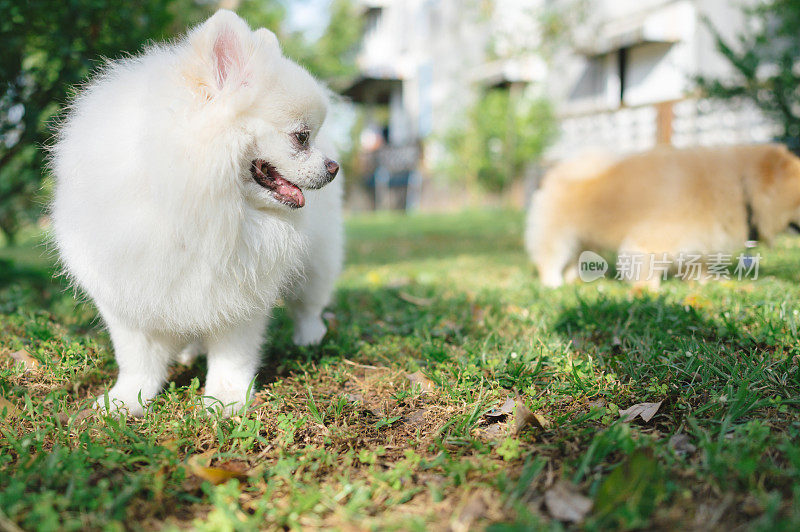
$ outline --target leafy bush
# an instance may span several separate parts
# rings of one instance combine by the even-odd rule
[[[746,30],[731,41],[726,40],[712,27],[717,49],[728,61],[734,70],[734,77],[715,79],[701,76],[697,78],[698,85],[709,97],[721,99],[741,99],[750,100],[768,116],[776,120],[783,128],[780,140],[786,143],[794,150],[800,149],[800,71],[797,67],[797,55],[800,48],[800,4],[795,0],[771,0],[757,5],[743,8],[743,12],[747,19]]]
[[[488,91],[481,96],[467,113],[467,122],[465,126],[452,129],[444,139],[444,145],[450,156],[443,166],[444,172],[455,180],[466,179],[467,186],[476,186],[494,192],[502,190],[521,176],[527,166],[537,160],[554,136],[555,120],[549,102],[526,92],[519,92],[503,88],[496,88]]]
[[[0,0],[0,40],[3,44],[3,52],[0,56],[0,234],[10,243],[21,227],[39,216],[46,201],[46,191],[40,191],[46,174],[44,146],[51,142],[53,121],[68,100],[73,87],[85,81],[88,75],[108,58],[112,59],[139,52],[147,42],[163,40],[184,32],[187,27],[199,23],[216,9],[217,3],[204,0],[144,0],[133,2],[122,0],[66,0],[57,2],[37,1]],[[268,27],[277,33],[288,55],[304,64],[312,73],[334,82],[350,73],[353,67],[352,49],[360,32],[360,24],[353,22],[355,10],[352,0],[335,0],[331,6],[329,23],[319,39],[310,43],[299,33],[289,33],[281,26],[287,15],[286,3],[279,0],[242,0],[237,7],[238,13],[254,27]]]

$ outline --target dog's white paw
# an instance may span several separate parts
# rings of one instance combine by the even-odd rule
[[[548,288],[558,288],[564,284],[564,280],[562,274],[559,272],[543,272],[540,276],[540,280],[543,285]]]
[[[144,378],[129,376],[121,376],[107,394],[108,398],[108,412],[126,410],[128,414],[137,417],[143,417],[147,406],[159,392],[161,385],[159,381],[150,377]],[[106,395],[101,395],[95,402],[95,408],[106,410]]]
[[[306,346],[319,344],[322,340],[328,330],[320,317],[315,317],[296,321],[294,327],[293,342],[299,346]]]
[[[105,395],[99,396],[95,401],[93,406],[96,410],[105,411],[109,413],[118,413],[126,410],[128,414],[135,417],[143,417],[145,409],[139,401],[139,392],[137,389],[135,394],[128,390],[118,390],[116,385],[107,393],[107,402]]]
[[[208,389],[208,386],[203,398],[203,405],[206,410],[220,412],[223,417],[230,417],[242,413],[243,408],[247,403],[249,399],[248,394],[248,389]]]

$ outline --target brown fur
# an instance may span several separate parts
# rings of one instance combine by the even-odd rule
[[[673,261],[679,253],[702,254],[731,253],[741,248],[748,238],[747,203],[751,205],[751,221],[757,228],[761,239],[768,242],[791,222],[800,220],[800,160],[781,145],[743,145],[727,147],[680,149],[664,147],[620,159],[598,156],[588,156],[558,166],[548,173],[541,188],[534,194],[526,232],[526,248],[537,266],[543,283],[550,286],[561,285],[566,267],[576,265],[578,254],[584,250],[609,250],[634,254],[667,254]]]

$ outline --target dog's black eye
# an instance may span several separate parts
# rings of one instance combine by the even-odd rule
[[[304,147],[308,145],[309,136],[309,132],[305,131],[300,131],[302,132],[297,132],[294,134],[297,141],[301,144],[299,145],[304,146]]]

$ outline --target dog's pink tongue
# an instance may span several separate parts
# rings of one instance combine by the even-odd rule
[[[305,200],[302,191],[296,186],[281,177],[276,177],[274,181],[276,186],[275,187],[274,192],[285,200],[293,204],[299,208],[304,206]]]

